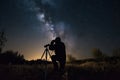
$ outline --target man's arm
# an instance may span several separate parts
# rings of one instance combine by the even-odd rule
[[[52,40],[49,46],[50,51],[51,50],[55,50],[55,47],[54,42],[56,41]]]

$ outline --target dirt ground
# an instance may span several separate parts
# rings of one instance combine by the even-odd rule
[[[45,69],[40,67],[39,65],[0,65],[0,80],[120,80],[119,73],[120,75],[120,69],[119,65],[116,66],[112,64],[112,65],[110,64],[106,66],[106,64],[103,65],[103,62],[101,66],[101,64],[89,63],[85,63],[87,64],[82,65],[84,64],[79,65],[75,64],[69,65],[66,66],[66,70],[64,74],[62,75],[59,74],[59,72],[53,72],[52,70],[52,66],[48,67],[47,72],[48,73],[45,73]]]

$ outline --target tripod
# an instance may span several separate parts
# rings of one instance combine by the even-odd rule
[[[49,55],[51,59],[51,55],[49,51],[48,46],[44,46],[45,48],[45,49],[41,57],[41,61],[42,59],[45,55],[45,80],[47,80],[47,61],[48,55]]]
[[[44,51],[41,57],[41,61],[45,54],[45,59],[47,63],[48,54],[49,55],[51,59],[51,55],[49,51],[48,46],[46,46]]]

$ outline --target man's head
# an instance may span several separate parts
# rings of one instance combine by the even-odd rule
[[[60,37],[56,37],[55,42],[57,43],[61,42],[61,38]]]

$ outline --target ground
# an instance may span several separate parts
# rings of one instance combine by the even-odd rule
[[[62,75],[59,74],[59,72],[54,72],[52,71],[53,69],[52,65],[50,64],[47,69],[46,78],[45,77],[45,71],[44,67],[42,67],[39,65],[0,65],[0,80],[46,80],[44,79],[49,80],[120,80],[119,76],[120,72],[120,63],[114,63],[98,62],[100,63],[92,62],[86,62],[81,64],[77,64],[71,63],[73,64],[67,64],[66,66],[66,70],[64,74]]]

